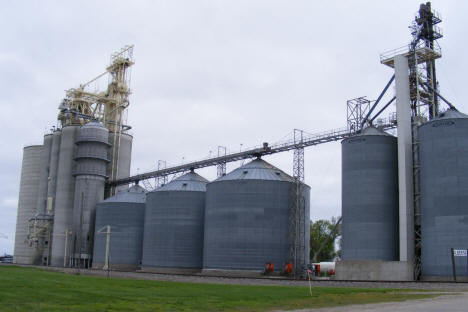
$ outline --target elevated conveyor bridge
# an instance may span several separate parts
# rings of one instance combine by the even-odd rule
[[[184,172],[195,169],[213,166],[217,166],[236,161],[248,159],[294,150],[301,149],[307,147],[344,139],[351,136],[357,132],[345,128],[337,129],[314,135],[302,135],[299,140],[296,138],[269,146],[268,143],[263,143],[263,146],[257,147],[243,151],[214,157],[157,170],[132,176],[126,178],[108,182],[109,186],[113,187],[133,183],[137,183],[148,179],[161,177]],[[383,130],[387,130],[396,128],[396,122],[390,122],[378,126]]]

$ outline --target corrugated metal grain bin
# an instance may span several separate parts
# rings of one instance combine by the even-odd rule
[[[394,261],[398,259],[398,175],[397,142],[395,137],[371,127],[363,130],[361,134],[342,140],[342,233],[343,237],[342,260],[373,260]]]
[[[102,269],[105,262],[106,240],[107,236],[106,233],[108,224],[110,226],[109,265],[111,269],[133,270],[138,269],[141,263],[142,255],[143,234],[146,193],[142,187],[135,185],[128,189],[121,191],[116,195],[101,202],[97,205],[96,213],[94,243],[93,264],[93,268],[97,268]]]
[[[453,110],[448,110],[439,117],[426,123],[419,128],[420,148],[421,213],[422,249],[422,277],[429,277],[434,276],[451,278],[452,270],[450,248],[461,249],[468,249],[468,116]],[[455,257],[457,265],[457,275],[466,276],[466,257]]]
[[[200,269],[202,265],[205,198],[206,185],[208,181],[194,172],[190,172],[147,194],[143,256],[143,269],[160,268],[195,269]]]
[[[295,200],[295,179],[268,163],[260,159],[256,159],[207,185],[203,269],[242,270],[263,270],[266,262],[273,262],[276,269],[281,269],[286,262],[292,262],[290,255],[291,239],[289,218],[292,205]],[[304,225],[305,235],[302,250],[298,250],[299,268],[309,261],[309,235],[310,229],[309,206],[310,188],[303,184],[302,208],[304,212],[300,221]]]

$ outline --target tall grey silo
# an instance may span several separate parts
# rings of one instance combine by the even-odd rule
[[[49,169],[51,152],[53,141],[53,134],[46,134],[44,137],[43,146],[41,154],[40,167],[40,172],[38,188],[38,196],[36,210],[36,214],[43,215],[46,213],[47,199],[48,187]]]
[[[52,133],[44,135],[43,147],[41,153],[40,168],[40,172],[38,188],[38,195],[36,207],[35,218],[37,221],[38,225],[43,225],[46,220],[52,221],[53,219],[52,215],[47,215],[47,198],[49,179],[50,161],[52,145],[53,145],[53,134]],[[42,232],[40,235],[38,232],[34,243],[41,255],[40,255],[35,259],[34,264],[38,264],[47,263],[47,259],[49,258],[50,244],[50,236],[48,232]]]
[[[370,127],[363,130],[361,134],[345,139],[341,142],[342,148],[342,235],[343,239],[342,254],[342,260],[374,260],[393,261],[398,260],[398,172],[397,147],[397,141],[395,137],[374,128]]]
[[[145,208],[146,192],[142,187],[135,185],[128,189],[121,191],[116,195],[101,202],[97,205],[96,212],[93,260],[93,268],[97,268],[102,269],[105,263],[106,245],[107,237],[105,233],[108,225],[110,226],[109,263],[111,269],[135,270],[140,267],[142,256],[143,235]]]
[[[49,216],[53,216],[54,210],[56,191],[57,174],[61,137],[61,131],[62,130],[58,129],[53,132],[52,141],[48,171],[47,184],[47,190],[46,205],[45,214]],[[53,231],[53,218],[51,222],[50,234],[42,255],[43,260],[43,264],[50,264],[51,254],[52,249]]]
[[[29,246],[28,239],[28,233],[29,219],[35,215],[39,188],[41,156],[43,145],[24,146],[23,155],[18,203],[18,204],[14,251],[14,262],[20,264],[33,264],[40,254],[34,246]]]
[[[143,245],[143,260],[142,269],[161,268],[194,269],[202,269],[203,232],[206,185],[208,181],[194,172],[190,172],[147,194],[145,220],[145,227]]]
[[[451,278],[452,270],[450,248],[461,249],[468,249],[468,116],[455,110],[448,110],[439,117],[424,124],[419,128],[420,144],[419,148],[420,164],[421,218],[421,239],[422,245],[421,254],[423,278],[438,277],[446,277]],[[466,257],[455,257],[457,275],[466,276]]]
[[[108,152],[109,164],[107,170],[107,174],[110,178],[111,174],[111,171],[113,163],[113,147],[115,143],[119,151],[118,154],[118,164],[116,165],[117,169],[117,179],[126,178],[130,176],[131,162],[132,144],[133,140],[133,136],[127,133],[121,133],[119,143],[118,137],[113,132],[109,132],[109,144],[111,145]],[[116,192],[127,189],[128,187],[127,185],[124,185],[116,187]]]
[[[48,214],[54,214],[55,201],[57,184],[57,176],[59,160],[60,153],[61,137],[61,130],[58,129],[53,132],[53,138],[50,157],[49,172],[47,192],[47,210],[46,208]]]
[[[293,178],[277,168],[260,159],[256,159],[207,185],[206,200],[203,269],[263,270],[266,262],[273,262],[276,268],[281,269],[284,263],[292,261],[289,253],[291,236],[289,219],[291,207],[296,199],[294,191],[296,184]],[[309,242],[310,225],[309,209],[310,187],[303,184],[303,197],[301,201],[305,212],[302,216],[305,229],[305,242],[303,250],[299,250],[297,258],[302,260],[298,267],[302,267],[309,258]]]
[[[72,229],[73,219],[73,210],[75,186],[75,179],[73,172],[75,165],[74,159],[76,147],[75,142],[77,133],[79,126],[74,125],[70,125],[62,128],[60,139],[59,155],[57,171],[54,211],[54,220],[52,244],[51,266],[63,266],[65,262],[68,265],[71,253],[71,235],[69,234]]]
[[[76,178],[75,185],[73,211],[72,243],[73,247],[73,265],[90,267],[91,263],[93,249],[94,227],[96,204],[104,199],[104,191],[108,158],[108,150],[109,146],[108,139],[109,130],[103,126],[98,122],[89,122],[79,128],[76,140],[77,147],[75,156],[76,166],[74,173]]]

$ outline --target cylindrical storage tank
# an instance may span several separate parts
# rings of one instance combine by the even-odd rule
[[[143,246],[143,257],[142,268],[146,270],[157,268],[194,269],[198,270],[202,268],[203,244],[203,232],[206,185],[208,181],[194,172],[190,172],[147,194],[145,220],[145,228]]]
[[[295,262],[291,255],[291,237],[290,214],[291,208],[296,200],[295,181],[292,177],[268,163],[260,159],[256,159],[207,185],[205,219],[205,223],[203,269],[242,270],[263,270],[266,262],[273,262],[275,269],[281,269],[286,262]],[[302,267],[309,259],[309,238],[310,228],[309,207],[310,187],[302,185],[301,208],[304,212],[298,222],[304,226],[304,240],[300,248],[296,249],[297,268]]]
[[[40,176],[41,155],[43,146],[42,145],[26,146],[23,151],[23,155],[18,203],[18,204],[14,251],[14,262],[20,264],[33,264],[41,255],[35,246],[29,246],[28,240],[29,226],[29,219],[35,215],[38,196]]]
[[[54,211],[55,200],[56,192],[56,188],[58,165],[59,156],[61,137],[61,130],[59,129],[53,132],[52,144],[50,154],[49,167],[47,181],[47,188],[46,207],[45,214],[53,217]],[[50,232],[48,236],[48,240],[46,242],[42,257],[43,259],[43,264],[50,264],[51,252],[52,248],[53,232],[53,220],[52,218]]]
[[[422,269],[423,278],[435,277],[439,278],[446,277],[452,279],[451,248],[458,249],[468,249],[468,116],[453,110],[448,110],[439,117],[424,124],[419,128],[420,188],[420,194],[422,247],[421,251]],[[467,275],[466,269],[467,257],[455,257],[457,275],[462,278]]]
[[[50,164],[48,181],[47,196],[47,209],[46,207],[47,214],[53,214],[54,212],[56,192],[57,182],[57,177],[59,157],[60,153],[61,135],[61,130],[55,130],[53,134],[53,138],[50,157]]]
[[[119,143],[119,136],[112,132],[109,135],[109,142],[110,146],[108,154],[109,162],[107,174],[112,179],[111,172],[112,166],[116,166],[117,168],[116,174],[118,179],[126,178],[130,176],[131,162],[132,144],[133,140],[133,136],[127,133],[121,133]],[[114,143],[119,150],[118,155],[119,155],[118,159],[114,161],[113,153],[113,149]],[[129,187],[127,185],[124,185],[116,187],[115,192],[117,193],[118,191],[127,189]]]
[[[36,214],[35,214],[37,222],[36,226],[46,226],[47,223],[53,220],[51,215],[47,215],[47,196],[48,192],[49,176],[51,155],[51,151],[53,143],[53,134],[52,133],[44,135],[43,148],[41,154],[40,174],[38,188],[38,197],[36,207]],[[36,259],[35,264],[47,264],[50,250],[50,241],[51,236],[50,229],[52,225],[50,223],[49,231],[45,231],[36,235],[36,243],[38,248],[42,255]]]
[[[374,128],[370,127],[363,130],[361,134],[345,139],[341,142],[342,148],[342,235],[343,239],[342,260],[372,260],[393,261],[398,260],[398,172],[397,141],[395,137]]]
[[[50,165],[50,161],[51,151],[53,140],[53,134],[47,134],[44,136],[43,147],[41,154],[40,167],[40,172],[38,188],[38,197],[36,209],[36,214],[42,215],[46,213],[47,199],[48,185],[48,181]]]
[[[143,235],[146,195],[145,191],[142,187],[135,185],[128,189],[120,192],[116,195],[101,202],[97,205],[96,214],[94,243],[93,262],[93,268],[103,269],[105,264],[107,235],[107,226],[110,226],[109,247],[109,268],[115,270],[135,270],[140,267],[142,256]]]
[[[51,266],[61,266],[68,265],[71,252],[71,235],[73,220],[73,212],[75,185],[75,178],[73,175],[73,170],[75,165],[74,156],[76,148],[75,140],[79,126],[73,125],[69,125],[62,128],[57,173],[54,212],[54,221],[52,245]]]
[[[97,203],[104,199],[104,191],[108,158],[108,147],[109,149],[108,137],[109,131],[100,122],[90,122],[79,128],[77,135],[76,142],[77,147],[75,155],[76,167],[74,174],[76,178],[75,185],[73,212],[73,222],[72,233],[73,255],[72,265],[79,266],[90,267],[92,258],[94,234],[95,211]]]

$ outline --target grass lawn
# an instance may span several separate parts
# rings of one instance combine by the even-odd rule
[[[183,283],[96,277],[66,274],[39,269],[11,266],[0,266],[0,311],[165,311],[268,311],[281,309],[286,310],[363,303],[371,303],[387,301],[398,301],[428,297],[431,295],[412,294],[405,290],[316,287],[312,289],[314,295],[310,296],[308,287],[282,286],[253,286]]]

